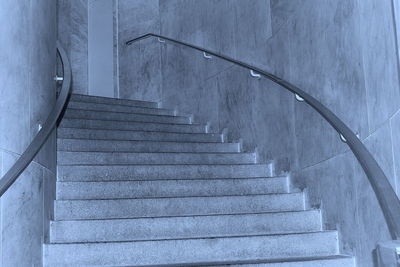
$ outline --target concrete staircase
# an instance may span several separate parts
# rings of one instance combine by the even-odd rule
[[[320,211],[307,207],[304,192],[292,189],[288,176],[275,176],[270,165],[258,163],[256,153],[242,153],[240,143],[227,143],[224,134],[208,133],[207,125],[193,123],[190,115],[178,115],[172,110],[159,108],[157,103],[77,95],[72,95],[68,108],[58,130],[58,177],[54,216],[50,226],[49,243],[44,246],[44,266],[268,266],[272,267],[285,266],[355,266],[353,258],[340,255],[337,231],[322,231]]]

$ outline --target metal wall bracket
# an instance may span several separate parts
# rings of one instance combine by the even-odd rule
[[[162,39],[158,37],[159,38],[157,38],[160,43],[165,43],[165,40]]]
[[[304,102],[304,98],[301,97],[297,94],[295,94],[295,96],[296,100],[300,102]]]
[[[251,76],[256,78],[259,79],[261,78],[261,75],[257,73],[252,70],[250,70],[250,72]]]
[[[60,77],[56,75],[54,78],[55,81],[62,81],[65,79],[62,77]]]
[[[208,53],[204,52],[203,53],[204,58],[208,59],[212,59],[212,56],[207,54]]]
[[[341,134],[339,134],[340,136],[341,141],[345,143],[347,143],[347,141],[345,137]],[[358,133],[356,133],[357,138],[360,139],[360,134]]]

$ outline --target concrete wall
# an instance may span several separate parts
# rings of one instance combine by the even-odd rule
[[[126,47],[125,41],[132,39],[149,32],[159,33],[160,24],[159,13],[159,0],[117,0],[118,24],[118,39],[119,97],[130,99],[140,99],[150,101],[160,101],[162,97],[161,92],[161,76],[160,46],[156,40],[148,40]]]
[[[396,190],[399,178],[396,172],[399,161],[396,148],[399,131],[397,110],[400,108],[397,52],[391,0],[377,1],[371,0],[337,1],[280,1],[272,0],[272,11],[277,17],[273,22],[274,39],[289,43],[290,67],[289,75],[284,75],[285,78],[310,93],[331,109],[360,136],[380,164]],[[345,252],[357,255],[360,266],[372,266],[374,250],[378,241],[390,239],[380,207],[365,175],[357,162],[344,144],[340,143],[337,133],[305,104],[295,103],[295,111],[297,154],[297,165],[294,169],[293,177],[298,186],[308,190],[312,206],[322,206],[325,213],[325,224],[327,229],[339,229],[342,235],[341,247]],[[286,36],[279,33],[286,32]]]
[[[85,94],[89,94],[88,87],[88,0],[58,0],[58,25],[59,39],[65,48],[70,59],[73,79],[72,82],[72,89],[74,93]]]
[[[114,45],[113,41],[114,37],[114,22],[113,1],[107,0],[88,0],[88,66],[89,88],[89,95],[94,95],[99,96],[110,97],[114,97]]]
[[[294,140],[293,104],[292,96],[266,80],[258,80],[251,77],[249,71],[215,58],[208,60],[199,52],[173,45],[162,45],[162,95],[163,105],[167,107],[176,107],[183,112],[194,113],[196,121],[210,121],[211,131],[220,131],[226,128],[230,129],[228,135],[231,140],[243,139],[245,149],[251,151],[257,147],[260,154],[260,159],[264,161],[274,158],[285,158],[294,156],[294,143],[287,140]],[[286,45],[278,42],[268,42],[272,35],[270,2],[263,0],[248,1],[232,0],[212,1],[178,0],[160,1],[161,34],[170,37],[192,43],[259,66],[288,60],[288,54],[269,53],[277,50]],[[285,68],[280,68],[280,72],[287,72]]]
[[[0,6],[0,69],[0,136],[0,175],[4,174],[26,148],[38,130],[38,123],[42,124],[45,120],[55,102],[55,83],[53,79],[55,72],[56,48],[56,1],[50,0],[23,0],[19,1],[9,0],[1,0]],[[55,191],[55,137],[54,133],[45,146],[43,151],[20,177],[0,199],[0,214],[1,218],[0,233],[0,266],[42,266],[42,244],[45,240],[49,221],[51,217],[52,203]]]
[[[136,23],[134,27],[137,34],[128,34],[134,37],[140,34],[159,31],[164,35],[208,48],[247,62],[284,78],[308,92],[332,110],[358,134],[379,162],[395,189],[399,193],[400,166],[399,152],[400,144],[396,137],[400,134],[399,102],[398,29],[394,23],[392,0],[377,1],[373,0],[269,0],[252,1],[230,0],[171,0],[159,2],[160,27],[155,3],[149,10],[139,5],[129,13],[145,24]],[[251,79],[247,71],[216,59],[206,60],[200,53],[179,46],[158,44],[161,48],[161,98],[159,91],[140,90],[140,85],[150,80],[139,71],[133,82],[125,84],[126,95],[140,99],[162,99],[165,107],[177,107],[182,111],[194,113],[197,121],[210,121],[214,132],[227,127],[231,130],[229,135],[231,140],[243,138],[246,150],[258,147],[262,160],[287,157],[295,185],[308,191],[311,205],[323,208],[326,229],[340,229],[343,252],[357,255],[360,266],[372,266],[376,242],[390,239],[383,216],[367,179],[358,163],[334,130],[315,112],[305,104],[295,101],[293,96],[267,81]],[[157,58],[153,59],[142,53],[141,43],[121,56],[128,58],[129,63],[143,61],[157,69]],[[132,29],[132,25],[120,20],[119,26]],[[140,79],[133,91],[128,87]],[[135,15],[139,9],[143,17]],[[120,66],[120,72],[124,71],[125,67]]]

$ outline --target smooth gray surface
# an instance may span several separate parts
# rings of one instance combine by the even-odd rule
[[[113,1],[107,0],[90,0],[87,2],[88,8],[88,80],[89,94],[97,96],[114,97],[114,46],[113,41],[114,37],[113,30]]]

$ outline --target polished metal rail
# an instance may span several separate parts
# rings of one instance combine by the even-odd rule
[[[63,70],[63,81],[61,90],[56,102],[46,121],[41,129],[21,156],[0,180],[0,198],[17,179],[21,174],[33,160],[34,158],[39,152],[51,133],[55,128],[57,122],[65,106],[69,96],[71,85],[71,73],[70,64],[66,53],[58,41],[57,44],[57,51],[62,62]]]
[[[358,160],[365,172],[380,204],[390,232],[393,239],[400,239],[400,201],[380,166],[365,146],[346,124],[338,118],[335,114],[316,99],[304,91],[284,80],[272,74],[246,63],[204,48],[198,46],[159,35],[150,33],[131,40],[127,41],[125,45],[129,45],[141,40],[151,37],[158,38],[158,41],[164,43],[167,41],[194,49],[200,51],[205,55],[217,57],[233,63],[250,70],[253,77],[263,76],[295,94],[296,98],[300,101],[308,103],[312,107],[341,135],[351,150]]]

